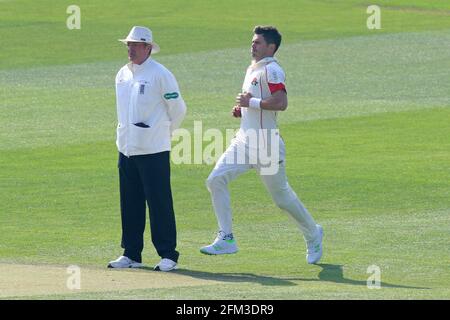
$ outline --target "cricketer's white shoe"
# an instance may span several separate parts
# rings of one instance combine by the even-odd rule
[[[309,264],[313,264],[317,263],[320,259],[322,255],[323,249],[322,243],[323,235],[323,227],[317,224],[317,229],[319,234],[316,240],[310,241],[307,242],[307,254],[306,256],[308,265]]]
[[[177,269],[177,263],[171,259],[163,258],[154,268],[155,271],[161,271],[165,272]]]
[[[117,259],[109,262],[108,267],[109,268],[139,268],[143,266],[142,263],[137,262],[128,258],[129,257],[123,256],[121,256]]]
[[[229,236],[227,237],[223,231],[219,231],[219,232],[216,238],[212,244],[207,246],[202,247],[200,250],[201,253],[210,255],[231,254],[235,253],[239,250],[237,246],[236,241],[233,237],[229,238]]]

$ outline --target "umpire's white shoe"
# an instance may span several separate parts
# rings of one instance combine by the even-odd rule
[[[142,263],[137,262],[128,258],[129,257],[124,256],[120,256],[119,258],[113,261],[110,261],[108,265],[108,268],[138,268],[142,267]]]
[[[163,258],[154,268],[155,271],[161,271],[165,272],[177,269],[177,263],[171,259]]]
[[[317,224],[318,235],[316,239],[312,241],[308,241],[307,244],[307,256],[306,256],[308,265],[309,264],[314,264],[318,262],[321,258],[323,250],[322,242],[323,236],[323,227]]]
[[[200,250],[201,253],[211,255],[230,254],[237,253],[238,249],[236,242],[232,235],[233,234],[227,235],[222,231],[219,231],[218,235],[212,244],[207,246],[202,247]]]

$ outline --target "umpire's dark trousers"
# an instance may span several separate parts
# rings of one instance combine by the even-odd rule
[[[176,250],[176,227],[170,181],[170,151],[159,153],[126,157],[120,152],[118,162],[120,182],[120,195],[122,230],[122,246],[125,250],[123,255],[137,262],[142,262],[141,254],[144,246],[144,233],[146,221],[146,203],[148,203],[152,241],[160,258],[167,258],[177,262],[179,254]]]

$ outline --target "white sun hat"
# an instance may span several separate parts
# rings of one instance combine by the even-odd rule
[[[131,30],[126,39],[119,39],[120,42],[127,44],[127,42],[142,42],[147,43],[152,45],[152,53],[157,53],[160,51],[160,47],[157,43],[153,42],[152,32],[149,28],[138,26],[134,26]]]

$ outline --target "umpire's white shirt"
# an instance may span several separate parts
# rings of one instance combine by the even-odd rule
[[[162,65],[149,57],[145,62],[140,65],[129,63],[120,69],[116,77],[116,94],[118,122],[116,143],[119,151],[127,156],[150,154],[171,150],[171,133],[179,127],[186,113],[186,106],[181,96],[177,82],[172,73]]]

